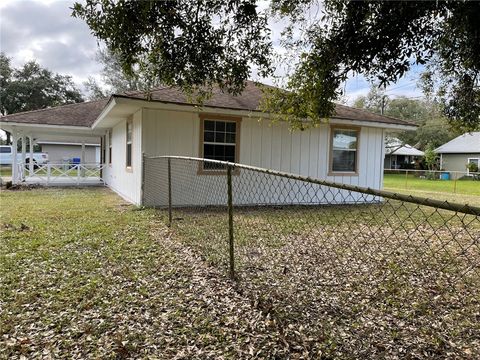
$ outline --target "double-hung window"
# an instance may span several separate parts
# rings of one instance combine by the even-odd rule
[[[468,158],[468,164],[475,164],[477,168],[480,172],[480,158]],[[470,167],[467,167],[467,175],[470,175]]]
[[[111,165],[112,163],[112,132],[111,128],[108,132],[108,164]]]
[[[203,157],[206,159],[234,162],[238,162],[237,155],[238,151],[239,129],[239,120],[228,120],[206,117],[202,119],[202,131],[201,138]],[[203,166],[203,170],[220,170],[225,168],[222,164],[214,164],[206,162]]]
[[[131,169],[132,165],[132,144],[133,124],[132,119],[128,119],[126,123],[126,167]]]
[[[106,135],[101,137],[101,158],[100,160],[101,164],[105,164],[106,160]]]
[[[359,129],[347,128],[343,128],[331,127],[331,150],[330,154],[331,158],[330,165],[330,173],[353,174],[357,174],[358,170],[357,166],[358,162],[358,153]]]

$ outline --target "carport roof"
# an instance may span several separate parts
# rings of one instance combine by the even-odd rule
[[[85,102],[65,105],[49,108],[11,114],[1,117],[0,121],[6,123],[16,123],[28,125],[44,124],[45,125],[69,126],[90,127],[101,112],[108,102],[108,99],[101,99],[103,100]]]
[[[114,95],[109,99],[79,103],[8,115],[0,118],[1,121],[7,123],[57,125],[91,127],[109,102],[111,98],[124,98],[136,100],[146,100],[156,102],[183,105],[198,105],[190,102],[185,94],[177,88],[171,87],[158,87],[148,93],[141,91],[129,92]],[[247,81],[245,91],[240,95],[236,96],[223,92],[218,88],[214,88],[212,97],[202,105],[205,107],[245,111],[259,111],[259,105],[263,94],[261,89],[254,81]],[[413,123],[403,120],[372,113],[367,111],[337,104],[336,113],[332,118],[337,119],[407,126],[414,127]]]

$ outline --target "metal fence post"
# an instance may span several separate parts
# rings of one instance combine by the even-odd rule
[[[458,173],[454,172],[452,173],[454,177],[454,191],[452,192],[456,193],[457,191],[457,181]]]
[[[233,205],[232,182],[232,166],[227,164],[227,182],[228,202],[227,200],[228,208],[228,215],[229,237],[229,275],[230,279],[234,279],[235,275],[234,268],[234,243],[233,220]]]
[[[408,180],[408,170],[406,170],[405,175],[405,189],[408,189],[408,184],[407,186]]]
[[[168,211],[169,221],[168,226],[171,227],[172,223],[172,199],[171,180],[171,160],[170,158],[166,159],[168,160]]]

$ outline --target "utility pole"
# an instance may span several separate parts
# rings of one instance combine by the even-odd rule
[[[381,102],[381,115],[384,115],[385,105],[386,105],[385,100],[387,97],[388,99],[388,95],[382,95]]]

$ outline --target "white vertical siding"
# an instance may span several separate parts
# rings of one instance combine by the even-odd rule
[[[245,117],[241,122],[240,145],[240,163],[283,171],[338,182],[372,188],[381,188],[383,172],[383,141],[384,131],[380,128],[362,127],[360,133],[358,157],[359,174],[354,176],[341,175],[329,176],[330,128],[327,124],[303,131],[290,131],[287,124],[277,123],[272,124],[268,121]],[[194,113],[144,109],[143,125],[144,143],[143,151],[149,156],[168,155],[199,156],[199,137],[200,126],[198,114]]]
[[[198,115],[194,113],[170,111],[162,111],[150,109],[143,109],[143,125],[144,143],[143,150],[147,156],[164,155],[198,156],[199,142],[199,124]]]
[[[266,120],[260,121],[256,118],[244,117],[241,122],[239,158],[240,163],[323,179],[335,182],[379,189],[382,185],[383,167],[383,141],[384,131],[380,128],[362,127],[360,133],[358,157],[359,174],[354,176],[344,175],[329,175],[330,137],[330,125],[324,124],[316,128],[303,131],[290,131],[287,124],[281,123],[272,124]],[[147,156],[176,155],[199,157],[200,153],[200,123],[198,114],[194,113],[148,109],[143,109],[143,150]],[[201,175],[204,186],[212,186],[219,181],[215,176]],[[178,193],[174,196],[184,197],[186,201],[200,195]],[[336,201],[332,197],[332,193],[327,193],[324,201]],[[158,185],[155,191],[159,191],[162,185]],[[253,196],[264,196],[264,194],[258,194]],[[361,199],[357,193],[356,199]],[[259,197],[259,201],[266,200]],[[190,176],[195,177],[196,173]]]
[[[107,165],[105,171],[105,180],[107,185],[127,200],[138,205],[141,203],[142,162],[142,111],[140,110],[133,114],[132,155],[132,166],[131,170],[127,170],[126,165],[126,119],[120,121],[111,129],[112,133],[112,158],[111,165]]]

